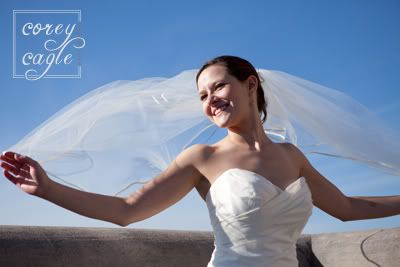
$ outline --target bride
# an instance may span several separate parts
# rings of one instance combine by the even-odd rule
[[[233,56],[220,56],[205,63],[196,74],[197,95],[202,107],[203,114],[216,126],[227,130],[227,135],[216,143],[210,144],[195,144],[186,148],[177,155],[169,165],[137,191],[126,197],[111,196],[87,192],[64,185],[51,179],[39,162],[32,157],[13,151],[5,151],[1,156],[1,166],[4,170],[4,176],[26,193],[42,198],[81,215],[125,226],[146,219],[159,213],[179,201],[195,187],[206,203],[215,237],[215,247],[207,267],[216,266],[298,266],[295,244],[312,212],[313,205],[342,221],[360,220],[386,217],[400,214],[400,196],[375,197],[347,196],[313,167],[303,152],[293,142],[276,142],[266,134],[263,125],[269,115],[262,80],[254,67],[247,60]],[[385,164],[381,162],[380,166],[390,168],[389,164]],[[296,105],[296,99],[289,99]],[[111,161],[109,168],[114,168]],[[314,114],[307,114],[308,118]]]

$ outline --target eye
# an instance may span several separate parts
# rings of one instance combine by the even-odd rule
[[[221,88],[225,85],[227,84],[224,83],[220,83],[215,86],[215,90],[219,90]],[[206,96],[207,95],[202,95],[201,97],[200,95],[200,100],[203,101]]]
[[[225,84],[226,83],[221,83],[216,86],[217,89],[222,88]]]

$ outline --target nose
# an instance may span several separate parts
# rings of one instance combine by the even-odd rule
[[[205,100],[206,104],[207,105],[208,105],[212,104],[215,100],[216,97],[214,95],[210,94],[207,96],[206,102]]]

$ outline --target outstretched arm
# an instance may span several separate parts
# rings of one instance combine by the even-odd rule
[[[351,213],[348,220],[358,220],[379,218],[392,216],[396,215],[400,215],[400,195],[396,195],[394,196],[352,196],[348,197],[350,202],[351,209]]]
[[[82,191],[69,187],[63,185],[51,180],[47,175],[38,162],[29,157],[8,151],[0,156],[0,165],[4,170],[4,175],[8,179],[22,190],[27,193],[47,200],[59,206],[84,216],[96,219],[107,221],[115,224],[120,225],[127,206],[123,198],[98,194]]]
[[[314,205],[331,215],[343,221],[347,221],[369,219],[387,217],[396,215],[400,215],[400,195],[392,196],[346,196],[333,184],[315,169],[301,151],[295,146],[291,144],[290,147],[301,167],[301,175],[305,177],[312,193],[312,196]]]
[[[0,155],[0,165],[4,170],[4,175],[24,192],[40,197],[69,210],[84,216],[114,223],[121,226],[125,226],[131,223],[143,220],[152,216],[172,205],[182,198],[195,187],[202,176],[195,166],[196,159],[200,158],[204,147],[199,145],[194,145],[181,153],[170,166],[159,175],[147,183],[139,190],[126,198],[104,195],[82,191],[57,183],[49,178],[38,162],[26,156],[12,152],[8,152],[4,155]]]

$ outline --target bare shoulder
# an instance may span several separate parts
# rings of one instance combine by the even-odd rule
[[[191,166],[197,169],[202,165],[209,155],[211,150],[211,147],[207,145],[203,144],[195,144],[191,146],[182,151],[176,158],[176,164],[181,167],[186,166]]]
[[[289,153],[296,163],[298,165],[300,173],[300,176],[303,176],[308,179],[310,183],[313,177],[314,178],[316,170],[315,169],[312,165],[308,159],[304,154],[297,146],[292,143],[286,142],[287,143],[283,143],[284,147],[288,150]]]
[[[143,220],[152,216],[173,205],[180,200],[192,190],[199,182],[203,177],[202,173],[199,171],[199,167],[202,163],[207,154],[208,147],[204,145],[193,145],[180,152],[179,154],[168,167],[155,177],[148,182],[140,189],[129,196],[125,200],[128,205],[128,210],[124,219],[124,225]]]
[[[298,163],[300,167],[300,175],[306,178],[306,180],[312,194],[313,204],[330,215],[343,221],[351,216],[351,210],[349,198],[344,194],[331,182],[314,167],[300,149],[292,143],[286,143],[285,145]]]
[[[310,182],[312,182],[311,180],[315,178],[315,174],[317,173],[317,170],[313,167],[311,163],[302,151],[295,145],[291,143],[287,142],[282,144],[285,146],[296,163],[299,167],[300,171],[300,175],[309,178]],[[322,177],[317,177],[320,178]]]
[[[291,158],[298,167],[299,169],[300,175],[302,175],[304,170],[304,167],[306,163],[307,159],[301,150],[295,145],[291,143],[287,142],[283,143],[281,143],[282,147],[286,148],[285,149],[288,153]]]
[[[208,180],[204,176],[202,171],[207,161],[212,154],[214,150],[212,146],[204,144],[195,144],[183,150],[176,158],[175,161],[175,165],[180,169],[186,169],[190,170],[190,175],[194,181],[196,187],[201,181]]]

